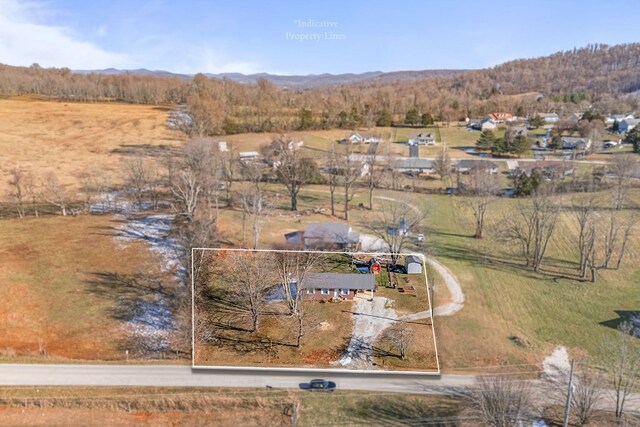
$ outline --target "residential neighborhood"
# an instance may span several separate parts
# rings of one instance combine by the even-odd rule
[[[0,0],[0,319],[0,426],[136,426],[297,427],[315,426],[554,427],[640,427],[640,2],[448,2],[444,0],[383,2],[136,1]]]

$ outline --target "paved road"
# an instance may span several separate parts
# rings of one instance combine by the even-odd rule
[[[450,393],[454,388],[472,385],[474,376],[446,375],[439,376],[415,374],[402,374],[343,372],[339,373],[261,370],[255,369],[193,369],[189,366],[181,365],[65,365],[43,364],[0,364],[0,386],[126,386],[189,387],[255,387],[298,388],[300,384],[317,377],[332,379],[340,389],[411,393],[426,393],[441,394]]]

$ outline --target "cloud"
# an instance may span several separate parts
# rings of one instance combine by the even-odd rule
[[[120,53],[110,52],[80,38],[67,28],[39,23],[39,17],[46,14],[41,7],[32,3],[26,3],[15,0],[0,0],[0,63],[25,66],[37,63],[44,67],[68,67],[72,69],[96,69],[112,67],[126,67],[130,62],[128,56]]]

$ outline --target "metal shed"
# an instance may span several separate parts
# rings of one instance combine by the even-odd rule
[[[420,257],[414,255],[410,255],[405,257],[405,268],[407,274],[422,274],[423,270],[422,261]]]

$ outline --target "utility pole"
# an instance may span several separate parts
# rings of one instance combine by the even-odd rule
[[[563,427],[568,427],[570,412],[571,403],[573,390],[573,380],[574,364],[574,360],[572,360],[567,393],[567,397],[564,415],[564,420]]]

